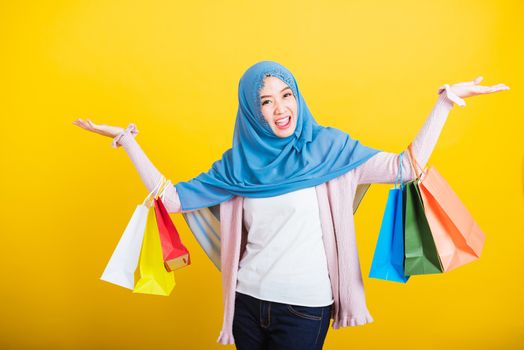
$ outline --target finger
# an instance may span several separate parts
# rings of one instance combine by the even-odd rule
[[[505,90],[509,90],[509,87],[504,84],[500,83],[501,84],[497,84],[493,86],[491,87],[494,88]]]
[[[73,121],[73,124],[80,126],[82,125],[82,123],[80,119],[77,119]]]
[[[486,90],[492,92],[495,91],[506,90],[510,89],[504,84],[497,84],[495,85],[490,86],[486,87],[482,87],[488,89]]]
[[[483,79],[483,78],[482,76],[478,76],[478,77],[474,79],[473,83],[476,85],[480,83]]]
[[[83,129],[88,130],[90,129],[85,125],[80,123],[74,123],[74,124]]]
[[[496,87],[490,86],[492,87],[482,87],[484,88],[481,91],[481,93],[487,94],[485,93],[491,93],[503,90],[505,90],[501,87]]]
[[[470,81],[462,82],[451,85],[453,86],[471,86],[478,85],[483,78],[482,76],[479,76],[474,79],[475,80]]]
[[[89,125],[90,126],[94,128],[95,126],[95,125],[91,120],[86,118],[87,121]]]
[[[88,127],[85,123],[81,122],[74,122],[74,124],[84,129],[88,129]]]
[[[498,86],[492,87],[492,91],[494,92],[496,91],[500,91],[509,90],[509,87],[508,87],[504,85],[500,86]]]
[[[475,87],[478,88],[482,89],[489,88],[509,88],[504,84],[495,84],[497,85],[485,86],[479,85]]]

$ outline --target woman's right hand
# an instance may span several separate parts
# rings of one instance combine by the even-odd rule
[[[103,124],[97,124],[93,123],[89,118],[85,121],[80,118],[76,119],[78,120],[73,121],[73,125],[74,124],[86,130],[103,135],[109,137],[113,138],[124,131],[124,128],[120,127]]]

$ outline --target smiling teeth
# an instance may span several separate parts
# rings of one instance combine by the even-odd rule
[[[276,122],[274,123],[278,125],[283,125],[287,124],[290,118],[289,116]]]

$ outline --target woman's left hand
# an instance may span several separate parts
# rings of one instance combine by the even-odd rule
[[[483,78],[482,76],[478,76],[477,78],[472,81],[454,84],[449,86],[453,93],[454,93],[461,98],[465,98],[482,94],[486,94],[505,90],[509,90],[509,87],[502,83],[490,86],[485,86],[479,85]],[[438,92],[441,92],[444,87],[440,87]]]

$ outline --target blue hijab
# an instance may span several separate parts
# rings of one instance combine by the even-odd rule
[[[322,126],[317,123],[308,108],[294,77],[288,69],[278,63],[271,61],[261,61],[248,68],[240,79],[238,87],[238,97],[239,105],[235,123],[232,147],[223,153],[222,158],[213,163],[211,169],[186,182],[179,182],[175,185],[184,211],[213,206],[229,199],[236,195],[247,197],[270,197],[321,184],[345,173],[358,166],[380,151],[363,145],[348,134],[336,128]],[[290,87],[297,101],[297,119],[295,133],[283,138],[276,136],[262,114],[259,91],[263,85],[263,79],[267,76],[272,76],[280,79]]]

